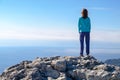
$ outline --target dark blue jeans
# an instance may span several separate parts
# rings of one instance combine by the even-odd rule
[[[86,54],[89,55],[90,51],[90,32],[80,32],[80,54],[83,55],[84,49],[84,40],[86,44]]]

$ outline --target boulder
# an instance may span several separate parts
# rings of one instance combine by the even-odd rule
[[[59,71],[63,71],[63,73],[66,69],[66,60],[64,59],[59,59],[61,60],[56,60],[52,61],[51,66],[52,64],[53,68]]]
[[[46,76],[51,77],[55,79],[59,77],[60,75],[59,71],[55,70],[50,66],[52,65],[47,65],[46,70]]]

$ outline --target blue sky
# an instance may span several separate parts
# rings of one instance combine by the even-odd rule
[[[25,45],[49,45],[48,43],[53,41],[57,42],[53,44],[57,44],[58,41],[62,41],[60,44],[63,42],[67,41],[78,41],[79,37],[77,23],[78,25],[78,19],[81,15],[81,11],[83,8],[87,8],[89,12],[89,16],[91,19],[92,28],[91,37],[91,41],[93,42],[112,43],[116,44],[120,44],[120,17],[120,9],[119,11],[120,5],[119,6],[120,1],[119,0],[115,1],[116,0],[0,0],[0,45],[3,46]],[[52,45],[52,44],[53,43],[49,44]]]

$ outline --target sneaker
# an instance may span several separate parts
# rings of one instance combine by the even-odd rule
[[[87,56],[90,56],[88,55],[90,54],[86,53]]]
[[[82,54],[80,54],[80,57],[84,57],[84,55]]]
[[[88,58],[89,56],[90,58],[90,54],[86,54]]]

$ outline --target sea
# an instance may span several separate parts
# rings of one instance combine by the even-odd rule
[[[0,47],[0,74],[6,69],[11,66],[19,63],[25,60],[33,60],[37,57],[45,57],[60,56],[77,56],[81,55],[79,53],[79,48],[77,47],[49,47],[33,46],[12,46],[14,47],[8,46],[10,47]],[[104,62],[105,60],[110,59],[116,59],[120,58],[120,49],[118,48],[110,48],[106,49],[102,48],[104,49],[98,48],[95,48],[91,49],[91,51],[90,55],[91,55],[98,59],[99,60]],[[85,56],[85,53],[84,54]]]

